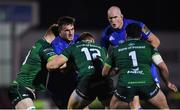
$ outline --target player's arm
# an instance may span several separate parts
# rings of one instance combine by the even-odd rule
[[[156,48],[159,47],[160,43],[160,41],[156,35],[154,35],[146,25],[142,23],[139,24],[142,26],[142,39],[144,39],[148,41],[148,43],[149,41],[151,45]]]
[[[160,55],[161,54],[154,54],[152,57],[153,62],[156,64],[159,69],[161,74],[160,74],[163,80],[169,89],[175,92],[177,92],[178,91],[176,86],[169,81],[169,71],[166,64],[165,63]]]
[[[149,38],[147,40],[150,42],[152,46],[156,48],[159,47],[160,43],[160,41],[157,36],[152,33],[150,33]]]
[[[51,71],[59,68],[64,64],[66,63],[68,59],[64,56],[61,54],[62,55],[57,56],[59,55],[53,56],[55,57],[48,61],[48,62],[46,66],[46,69],[47,67],[48,71]]]
[[[67,64],[65,62],[63,65],[59,67],[59,69],[63,69],[67,67]]]
[[[114,63],[114,54],[115,50],[118,50],[115,48],[113,48],[109,56],[108,54],[107,57],[105,64],[104,62],[104,66],[102,70],[102,76],[115,76],[113,75],[117,74],[118,68],[116,68],[113,66],[112,66]]]
[[[103,68],[102,71],[102,76],[108,76],[109,74],[109,72],[111,68],[111,66],[106,63],[105,63]]]
[[[117,74],[118,72],[118,68],[111,68],[111,66],[109,64],[105,63],[102,71],[102,76],[113,76]]]
[[[107,36],[105,32],[103,32],[101,37],[100,44],[100,45],[106,49],[107,51],[108,49],[110,44],[109,43],[107,40]]]

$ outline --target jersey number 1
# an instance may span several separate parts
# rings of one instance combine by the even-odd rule
[[[136,55],[136,51],[132,51],[129,53],[129,57],[130,56],[132,61],[133,67],[138,66],[137,58]]]

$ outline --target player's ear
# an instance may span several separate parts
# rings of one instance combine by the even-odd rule
[[[120,16],[122,19],[124,17],[122,13]]]

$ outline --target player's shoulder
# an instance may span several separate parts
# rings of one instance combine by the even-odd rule
[[[78,34],[74,34],[74,38],[79,38],[80,35]]]
[[[154,48],[150,43],[145,40],[137,40],[136,42],[141,45],[144,46],[151,48]]]
[[[112,33],[113,31],[112,27],[110,26],[112,25],[107,25],[109,26],[105,27],[104,31],[103,29],[103,34],[106,35],[108,35]]]
[[[78,45],[82,45],[81,44],[80,42],[75,42],[77,43],[74,43],[68,46],[69,47],[65,49],[71,50],[74,50]]]
[[[128,18],[124,18],[123,21],[125,22],[129,22],[132,23],[130,22],[135,23],[144,23],[141,21],[136,19]]]
[[[51,42],[56,44],[57,43],[63,43],[64,41],[64,39],[60,36],[56,36],[54,40]]]
[[[100,50],[102,52],[108,53],[107,52],[106,48],[101,46],[100,43],[93,43],[93,45],[95,45],[99,51]]]
[[[51,45],[44,39],[39,39],[39,41],[38,39],[32,47],[31,46],[31,51],[34,51],[39,52],[47,48],[51,47]]]
[[[124,18],[123,21],[125,26],[126,25],[133,23],[136,23],[140,25],[141,27],[145,25],[144,24],[142,21],[134,19],[131,19],[127,18],[129,19]]]
[[[40,39],[35,42],[35,46],[41,46],[46,45],[50,45],[46,40],[42,38],[43,39]]]

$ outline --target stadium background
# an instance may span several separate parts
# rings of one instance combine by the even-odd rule
[[[178,15],[179,7],[177,1],[161,0],[153,0],[149,1],[143,0],[91,0],[61,0],[57,1],[49,0],[0,0],[0,108],[11,108],[7,95],[7,92],[9,84],[15,77],[24,58],[25,58],[26,54],[32,45],[38,38],[42,37],[45,32],[50,25],[56,22],[59,17],[66,15],[71,16],[76,18],[76,33],[80,33],[84,31],[89,31],[96,35],[97,41],[101,40],[100,39],[101,32],[108,24],[106,13],[107,9],[112,5],[116,5],[120,7],[123,13],[126,18],[131,18],[142,21],[160,38],[161,44],[159,49],[163,57],[167,63],[170,71],[170,78],[180,89],[180,84],[179,80],[180,76],[179,72],[180,62],[180,48],[179,44],[180,38],[180,16]],[[168,93],[162,82],[162,88],[166,95],[171,108],[180,108],[180,93],[174,94],[169,91]],[[37,104],[45,104],[47,108],[50,107],[50,108],[54,107],[55,108],[52,102],[46,94],[39,94],[39,99],[47,100],[42,103],[40,102]],[[145,104],[146,107],[150,106]]]

